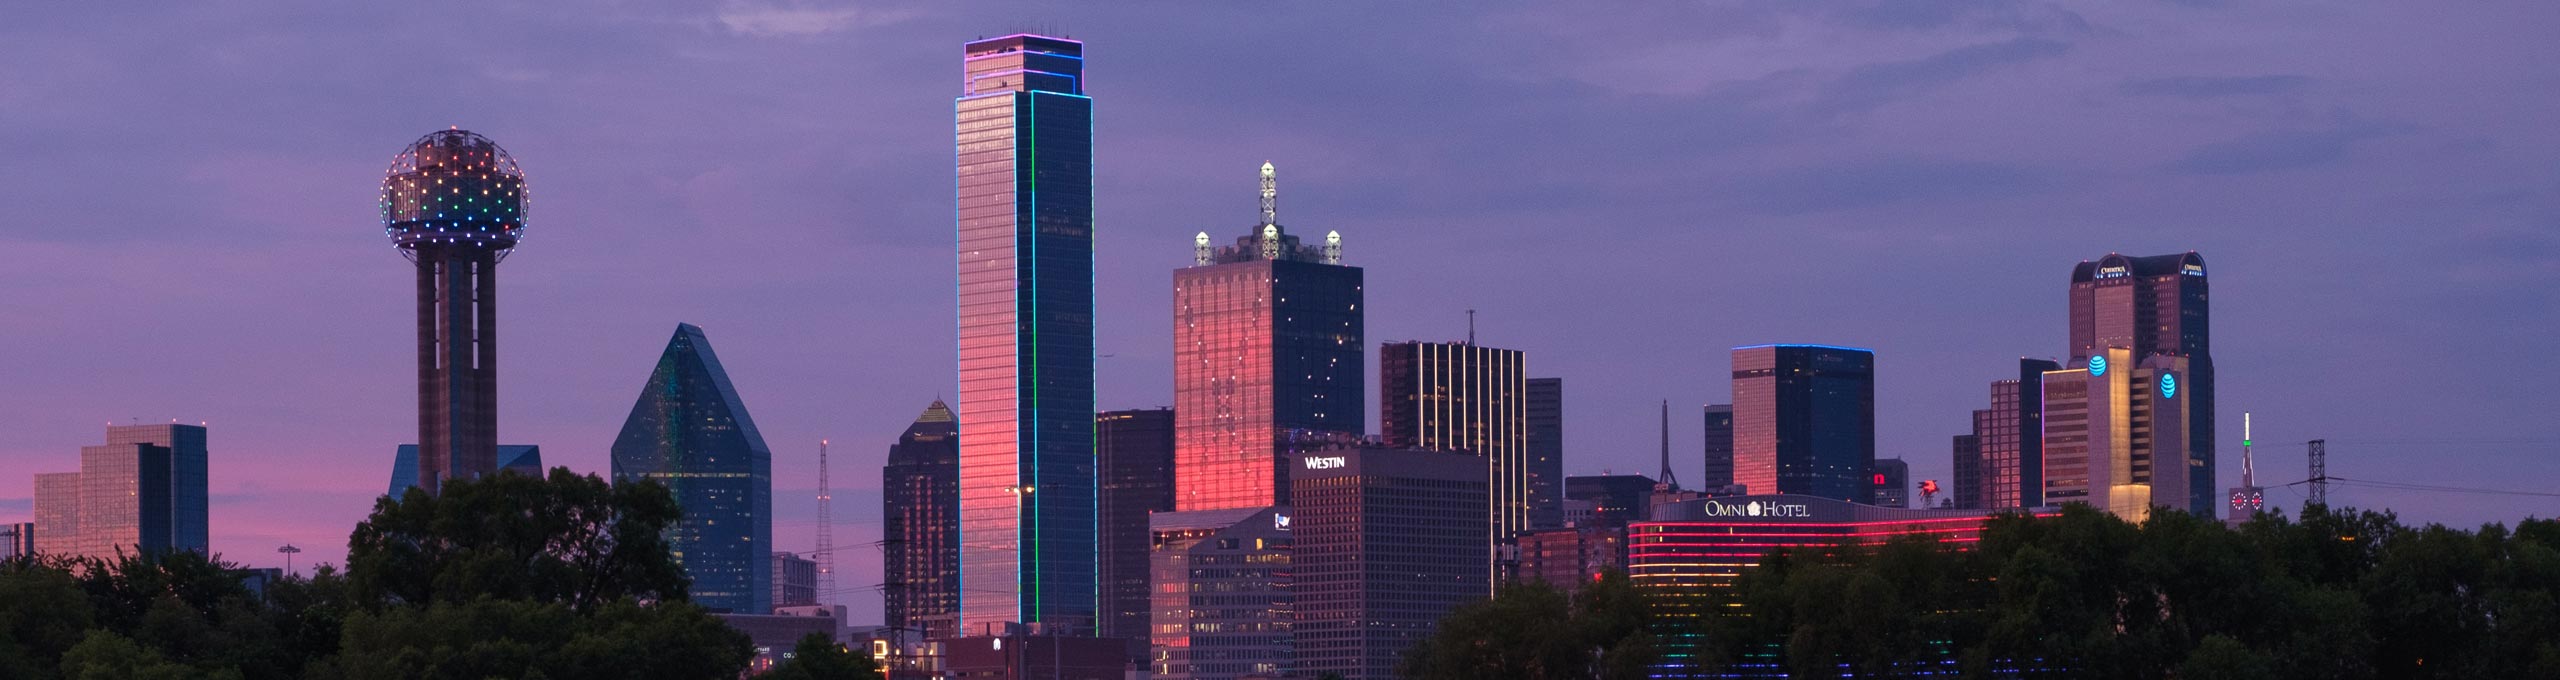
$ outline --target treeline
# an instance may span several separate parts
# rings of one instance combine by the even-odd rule
[[[2266,514],[2234,530],[2216,520],[2165,510],[2138,525],[2076,505],[2053,517],[2004,516],[1991,521],[1978,544],[1961,551],[1920,538],[1871,547],[1775,553],[1729,588],[1642,596],[1701,598],[1716,615],[1685,621],[1646,618],[1641,635],[1582,644],[1586,649],[1657,648],[1657,672],[1725,677],[1864,678],[1910,677],[2167,679],[2560,678],[2560,522],[2539,519],[2466,531],[2437,525],[2405,527],[2391,514],[2311,506],[2296,519]],[[1484,667],[1524,646],[1504,626],[1540,629],[1559,616],[1537,600],[1561,597],[1539,588],[1511,588],[1491,602],[1457,612],[1414,657],[1417,677],[1466,677],[1449,670]],[[1520,678],[1636,677],[1608,665],[1585,665]]]
[[[507,474],[449,483],[438,497],[413,490],[398,500],[384,499],[351,536],[347,569],[322,566],[307,578],[286,578],[253,593],[237,567],[190,552],[98,559],[26,557],[0,562],[0,678],[39,680],[167,679],[308,680],[415,678],[558,680],[652,678],[704,680],[739,677],[755,654],[749,640],[686,599],[687,580],[662,537],[680,512],[665,488],[654,483],[615,485],[560,469],[543,478]],[[877,678],[868,658],[823,642],[800,646],[802,658],[775,671],[789,678]]]

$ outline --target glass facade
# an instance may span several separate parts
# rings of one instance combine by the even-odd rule
[[[1487,598],[1492,587],[1491,527],[1481,509],[1488,501],[1483,458],[1461,453],[1373,448],[1353,448],[1303,453],[1293,458],[1293,551],[1292,555],[1293,657],[1299,677],[1317,677],[1329,672],[1353,679],[1392,679],[1401,654],[1427,636],[1439,620],[1462,604]]]
[[[1148,630],[1150,674],[1159,680],[1232,680],[1290,677],[1293,617],[1291,590],[1292,548],[1290,510],[1282,506],[1159,513],[1152,518],[1152,580],[1162,586],[1154,589]]]
[[[37,553],[101,558],[184,549],[209,555],[206,430],[203,426],[155,425],[108,426],[105,445],[81,447],[80,472],[35,474],[34,520],[20,539]]]
[[[2043,374],[2062,367],[2051,360],[2021,359],[2018,378],[1991,383],[1991,409],[1973,411],[1973,436],[1976,446],[1971,463],[1958,469],[1958,501],[1960,508],[2011,509],[2035,507],[2041,504],[2043,457]]]
[[[1872,503],[1873,486],[1868,478],[1874,459],[1873,352],[1862,349],[1814,345],[1767,345],[1735,348],[1732,354],[1734,438],[1734,481],[1755,494],[1802,494],[1858,503]]]
[[[1014,35],[968,43],[964,49],[964,91],[955,103],[956,157],[958,418],[972,429],[960,445],[962,625],[964,634],[983,634],[1008,623],[1037,623],[1056,633],[1091,634],[1097,618],[1097,489],[1093,424],[1092,156],[1091,101],[1082,91],[1082,43],[1033,35]]]
[[[1100,509],[1099,578],[1103,598],[1099,635],[1145,641],[1150,607],[1148,554],[1150,549],[1149,515],[1174,510],[1175,448],[1175,411],[1168,409],[1105,412],[1097,417],[1098,454],[1102,470]]]
[[[1561,378],[1529,379],[1526,384],[1526,416],[1528,459],[1526,493],[1529,509],[1528,525],[1532,531],[1564,527],[1563,508],[1563,387]]]
[[[669,488],[684,515],[668,532],[670,547],[692,581],[691,600],[699,605],[730,613],[763,614],[772,610],[772,549],[771,454],[703,332],[691,324],[680,324],[658,361],[610,452],[613,477],[619,481],[653,479]]]
[[[402,444],[396,448],[394,462],[387,494],[395,498],[405,493],[407,489],[417,486],[419,447],[414,444]],[[539,447],[534,445],[502,445],[498,447],[501,469],[539,478],[547,474],[543,464]]]
[[[1711,491],[1734,484],[1734,431],[1733,408],[1732,404],[1712,404],[1704,407],[1704,474],[1701,480],[1701,489]]]
[[[1525,359],[1523,352],[1464,343],[1407,342],[1384,344],[1381,353],[1381,429],[1385,444],[1393,448],[1467,452],[1484,459],[1490,501],[1485,512],[1499,542],[1528,530],[1528,470]]]
[[[2182,357],[2187,365],[2181,377],[2193,417],[2185,423],[2182,438],[2189,443],[2191,458],[2185,473],[2186,510],[2210,517],[2218,506],[2215,488],[2215,371],[2210,349],[2209,280],[2201,256],[2193,251],[2179,254],[2136,257],[2111,254],[2095,261],[2084,261],[2075,267],[2070,288],[2071,364],[2078,364],[2111,348],[2127,348],[2137,361],[2164,354]]]
[[[924,640],[948,639],[958,635],[960,539],[959,508],[959,446],[955,416],[939,399],[926,408],[890,449],[883,470],[883,516],[884,617],[888,628],[921,634]]]

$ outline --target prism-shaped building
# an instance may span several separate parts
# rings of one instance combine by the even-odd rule
[[[611,451],[613,475],[617,482],[650,479],[668,486],[684,515],[669,531],[669,544],[692,581],[691,600],[708,608],[744,615],[770,612],[772,591],[771,454],[701,329],[680,323],[654,368]]]

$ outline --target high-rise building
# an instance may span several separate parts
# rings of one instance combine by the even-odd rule
[[[960,595],[959,450],[956,419],[946,405],[938,399],[925,408],[890,449],[883,472],[883,606],[885,626],[895,632],[914,634],[907,641],[939,640],[957,637]]]
[[[2184,439],[2192,398],[2186,391],[2187,364],[2184,357],[2156,353],[2136,363],[2129,349],[2111,348],[2087,358],[2086,365],[2044,373],[2043,486],[2044,504],[2083,503],[2137,522],[2145,519],[2152,507],[2184,508],[2190,476],[2177,473],[2190,468],[2191,449]]]
[[[521,238],[528,211],[524,177],[512,157],[487,137],[454,128],[427,134],[397,154],[382,186],[380,207],[386,232],[416,267],[420,446],[418,484],[434,494],[443,480],[487,474],[499,469],[496,429],[496,268]]]
[[[1174,510],[1176,412],[1169,409],[1107,411],[1096,418],[1097,452],[1102,477],[1099,504],[1099,576],[1102,617],[1098,631],[1101,636],[1137,640],[1148,639],[1150,551],[1149,514]]]
[[[668,531],[669,546],[692,580],[691,600],[706,607],[735,614],[763,614],[771,612],[772,545],[771,453],[701,328],[680,323],[660,356],[611,450],[611,468],[616,481],[654,480],[668,487],[684,514]]]
[[[1526,384],[1526,417],[1528,457],[1526,493],[1529,514],[1528,523],[1532,530],[1564,527],[1563,422],[1563,387],[1561,378],[1529,379]]]
[[[1150,559],[1158,588],[1153,591],[1149,664],[1152,677],[1162,680],[1236,680],[1289,677],[1292,621],[1291,576],[1291,517],[1289,508],[1276,506],[1158,513],[1152,517],[1153,552]]]
[[[1392,678],[1399,655],[1428,635],[1438,620],[1463,603],[1487,597],[1493,582],[1491,519],[1476,509],[1489,500],[1483,459],[1467,454],[1363,447],[1299,454],[1292,468],[1295,505],[1292,588],[1296,618],[1292,631],[1297,673],[1311,677],[1330,672],[1355,680]]]
[[[107,427],[106,445],[82,447],[79,473],[38,473],[31,541],[23,533],[20,537],[39,553],[107,558],[121,554],[139,554],[183,550],[210,554],[209,541],[207,428],[200,426],[156,424]]]
[[[1984,490],[1981,483],[1982,452],[1979,435],[1966,434],[1952,437],[1951,449],[1954,487],[1952,496],[1949,502],[1954,509],[1984,509]],[[1972,413],[1976,424],[1984,422],[1988,417],[1988,411],[1977,410]]]
[[[1567,498],[1593,503],[1592,523],[1598,525],[1621,526],[1648,518],[1652,497],[1658,481],[1642,475],[1584,475],[1568,477],[1565,485]]]
[[[37,553],[34,542],[37,532],[34,523],[13,523],[0,526],[0,559],[6,559]]]
[[[1874,505],[1885,508],[1907,509],[1910,504],[1910,492],[1909,471],[1907,463],[1900,459],[1880,459],[1875,460],[1872,470],[1872,478]]]
[[[2203,516],[2211,516],[2218,505],[2215,478],[2215,371],[2210,349],[2209,283],[2201,255],[2191,252],[2134,258],[2112,253],[2095,261],[2084,261],[2074,268],[2070,289],[2071,365],[2076,365],[2111,348],[2126,348],[2137,362],[2159,353],[2182,357],[2188,365],[2180,373],[2192,415],[2180,434],[2189,447],[2184,505],[2164,503]]]
[[[771,557],[772,607],[777,609],[785,607],[804,607],[817,605],[817,562],[791,552],[777,551]]]
[[[1991,409],[1973,411],[1973,460],[1959,461],[1955,481],[1958,508],[2001,510],[2037,507],[2041,504],[2042,472],[2043,374],[2062,368],[2057,362],[2040,359],[2020,359],[2017,377],[1991,383]]]
[[[1753,494],[1803,494],[1857,503],[1872,503],[1872,485],[1868,477],[1874,457],[1874,356],[1871,350],[1831,346],[1782,344],[1738,347],[1732,351],[1734,438],[1734,480]]]
[[[1384,344],[1381,353],[1381,432],[1387,448],[1467,452],[1484,459],[1490,500],[1486,511],[1496,541],[1506,542],[1528,528],[1528,494],[1529,470],[1525,360],[1522,351],[1485,347],[1470,342],[1448,343],[1405,342]]]
[[[1715,491],[1733,484],[1734,447],[1733,408],[1732,404],[1712,404],[1704,406],[1704,452],[1705,470],[1700,482],[1702,490]]]
[[[419,446],[414,444],[402,444],[397,447],[387,495],[397,498],[410,488],[418,486],[418,470]],[[516,472],[523,475],[539,478],[546,475],[538,445],[500,445],[499,458],[502,462],[500,469]]]
[[[1042,624],[1045,634],[1091,634],[1097,618],[1097,486],[1094,463],[1092,102],[1083,89],[1083,43],[1051,37],[1019,34],[968,42],[964,48],[964,89],[955,104],[956,151],[958,419],[971,429],[961,443],[962,619],[964,635],[994,634],[1007,623]]]
[[[1341,264],[1340,233],[1329,233],[1323,246],[1306,245],[1277,221],[1274,166],[1262,166],[1260,222],[1231,246],[1214,247],[1207,231],[1196,235],[1194,265],[1174,272],[1175,411],[1178,415],[1177,507],[1184,510],[1264,507],[1288,503],[1286,453],[1305,444],[1360,436],[1364,395],[1363,270]]]

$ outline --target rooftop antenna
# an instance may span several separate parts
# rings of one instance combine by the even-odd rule
[[[1274,165],[1267,161],[1260,167],[1260,208],[1262,225],[1276,225],[1276,174]]]
[[[2314,504],[2327,505],[2328,501],[2327,497],[2329,477],[2326,473],[2325,454],[2325,439],[2316,439],[2308,442],[2309,488],[2307,503]]]
[[[1659,490],[1677,492],[1680,488],[1670,462],[1668,402],[1664,400],[1661,405],[1660,454],[1660,468],[1657,486]]]
[[[818,521],[815,554],[816,552],[817,589],[818,597],[823,598],[834,591],[835,583],[832,569],[834,550],[831,533],[831,494],[827,458],[828,440],[822,438],[819,455],[818,492]]]
[[[1475,343],[1475,324],[1476,310],[1472,309],[1467,309],[1468,322],[1467,344],[1472,345]]]

